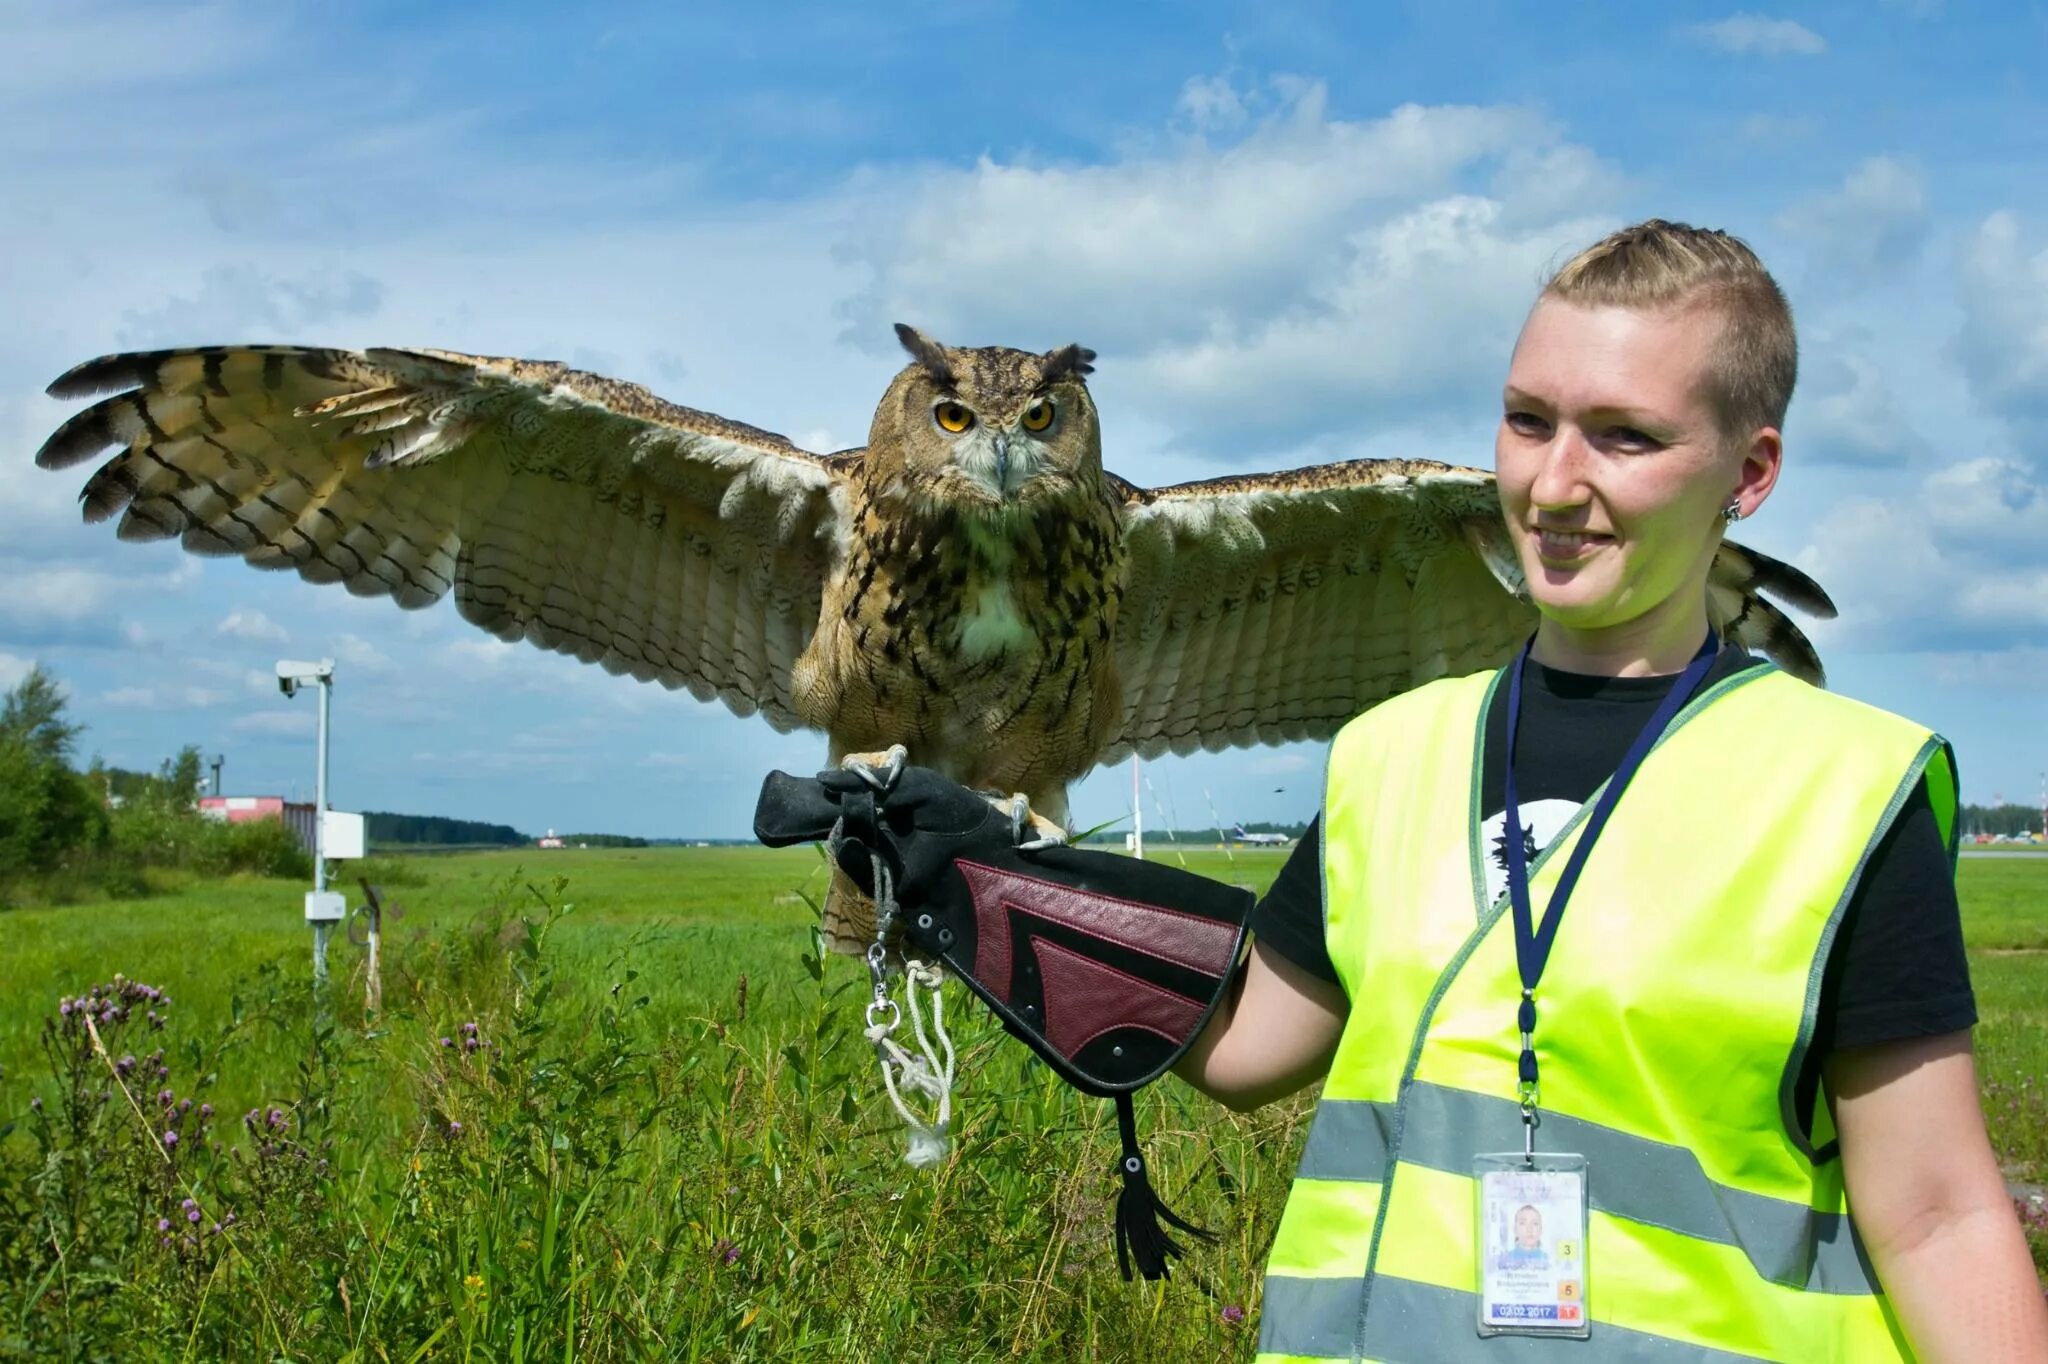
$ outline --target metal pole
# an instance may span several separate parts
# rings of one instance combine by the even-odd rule
[[[1132,758],[1131,781],[1134,828],[1134,853],[1138,860],[1142,861],[1144,857],[1143,826],[1140,792],[1140,759],[1134,751]]]
[[[314,888],[317,894],[326,890],[326,871],[324,853],[324,817],[327,807],[328,729],[331,678],[322,677],[319,682],[314,839]],[[324,986],[327,980],[327,945],[331,927],[327,921],[314,923],[313,971],[316,987]]]

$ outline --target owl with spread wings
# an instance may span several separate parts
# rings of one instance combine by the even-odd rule
[[[1088,349],[952,348],[899,325],[909,360],[881,397],[865,448],[813,455],[766,431],[662,400],[643,388],[551,363],[427,350],[225,346],[111,355],[76,366],[48,388],[55,398],[99,397],[46,440],[36,462],[60,470],[115,448],[81,492],[87,521],[116,517],[122,540],[165,539],[419,609],[452,592],[462,617],[505,640],[524,640],[790,728],[823,730],[832,758],[905,744],[911,759],[976,788],[1027,794],[1036,812],[1063,821],[1069,782],[1117,757],[1326,738],[1367,706],[1434,678],[1501,664],[1535,624],[1489,472],[1422,460],[1363,460],[1143,489],[1104,469]],[[1723,631],[1814,681],[1820,665],[1804,636],[1764,594],[1824,616],[1833,610],[1815,584],[1784,564],[1724,542],[1711,572],[1711,613]],[[834,942],[857,947],[861,930],[840,928]]]

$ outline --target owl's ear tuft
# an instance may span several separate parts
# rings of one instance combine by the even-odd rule
[[[913,359],[923,368],[934,383],[949,389],[955,387],[956,380],[944,347],[913,327],[897,322],[894,329],[900,342]]]
[[[1041,361],[1041,383],[1047,384],[1067,376],[1083,377],[1093,372],[1093,361],[1096,357],[1096,352],[1076,344],[1069,344],[1044,354]]]

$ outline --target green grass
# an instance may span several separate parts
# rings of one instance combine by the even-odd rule
[[[928,1173],[909,1170],[858,1026],[866,975],[851,959],[805,962],[822,867],[814,851],[714,848],[487,853],[381,860],[369,868],[406,915],[387,927],[384,1013],[364,1018],[357,950],[338,940],[325,1012],[305,989],[310,943],[295,884],[244,878],[190,886],[149,900],[0,913],[0,1128],[0,1299],[0,1358],[566,1358],[1207,1359],[1249,1357],[1262,1261],[1305,1133],[1305,1097],[1239,1117],[1169,1080],[1140,1096],[1154,1180],[1175,1209],[1224,1233],[1162,1285],[1121,1283],[1109,1238],[1116,1144],[1111,1106],[1074,1095],[954,991],[950,1019],[962,1052],[953,1159]],[[2048,862],[1966,858],[1959,874],[1983,1020],[1977,1034],[1994,1142],[2015,1177],[2048,1179]],[[219,1110],[169,1161],[74,1029],[48,1033],[68,1079],[51,1079],[44,1020],[54,1002],[118,971],[169,991],[171,1024],[154,1036],[134,1017],[109,1036],[110,1057],[139,1056],[131,1090],[152,1114],[148,1052],[163,1045],[166,1088]],[[1156,858],[1263,890],[1287,854],[1163,847]],[[182,1247],[184,1197],[210,1222],[234,1210],[237,1225]],[[439,1044],[472,1021],[489,1045],[472,1054]],[[263,1109],[253,1136],[235,1115]]]

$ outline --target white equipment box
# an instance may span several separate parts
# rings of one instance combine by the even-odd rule
[[[360,860],[366,856],[365,821],[363,814],[329,810],[324,813],[321,844],[324,856],[327,860]]]

